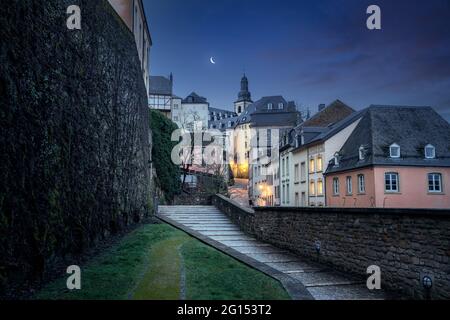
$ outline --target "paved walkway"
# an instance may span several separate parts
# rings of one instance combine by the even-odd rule
[[[228,189],[229,194],[231,199],[239,203],[241,206],[246,207],[250,207],[249,205],[248,188],[248,179],[240,179],[236,178],[234,181],[234,185],[230,186]]]
[[[275,247],[269,244],[261,242],[252,237],[245,234],[235,225],[230,221],[228,217],[213,206],[160,206],[158,215],[161,219],[190,234],[245,263],[281,281],[285,288],[294,299],[345,300],[356,299],[386,299],[385,293],[379,291],[375,292],[368,290],[362,281],[337,272],[321,265],[309,262],[284,250]]]

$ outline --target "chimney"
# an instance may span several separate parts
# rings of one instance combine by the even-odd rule
[[[318,106],[318,110],[319,112],[323,110],[324,108],[325,110],[326,105],[325,104],[321,104]]]

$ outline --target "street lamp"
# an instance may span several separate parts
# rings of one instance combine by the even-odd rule
[[[432,281],[431,277],[427,276],[424,276],[422,279],[422,283],[423,287],[427,290],[430,290],[431,289],[433,284]]]

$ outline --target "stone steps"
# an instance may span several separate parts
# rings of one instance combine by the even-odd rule
[[[323,300],[353,300],[382,299],[386,298],[383,292],[370,292],[361,281],[334,271],[318,264],[305,261],[301,258],[286,251],[275,247],[269,244],[261,242],[241,231],[228,217],[213,206],[160,206],[158,216],[169,223],[175,222],[176,226],[195,236],[211,239],[246,256],[252,261],[263,264],[303,284],[309,294],[316,299]]]

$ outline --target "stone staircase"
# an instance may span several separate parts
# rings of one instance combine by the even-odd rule
[[[188,233],[245,263],[280,280],[294,299],[301,299],[305,297],[321,300],[351,300],[386,299],[387,297],[383,291],[369,291],[364,282],[321,265],[307,261],[291,253],[260,241],[244,233],[223,213],[213,206],[160,206],[158,216],[162,220]]]

